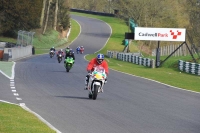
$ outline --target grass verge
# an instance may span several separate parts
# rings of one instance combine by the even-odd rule
[[[27,111],[26,111],[19,106],[5,103],[0,103],[0,132],[3,133],[56,133],[54,130],[50,129],[47,125],[42,122],[35,116]]]
[[[11,77],[12,75],[12,67],[14,63],[12,62],[7,62],[1,61],[0,64],[0,70],[5,73],[8,77]]]

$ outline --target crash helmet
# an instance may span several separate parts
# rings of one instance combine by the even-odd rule
[[[96,58],[97,59],[97,63],[100,64],[102,63],[104,59],[104,55],[102,54],[98,54]]]
[[[66,51],[67,54],[70,50],[68,46],[65,51]]]
[[[80,47],[83,48],[83,46]]]
[[[69,53],[70,57],[72,55],[72,51],[69,51],[68,55]]]
[[[63,50],[64,49],[60,49],[61,53]]]
[[[71,48],[70,50],[72,53],[73,55],[74,53],[74,52]]]

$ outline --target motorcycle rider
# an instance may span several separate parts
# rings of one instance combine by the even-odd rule
[[[73,55],[74,53],[73,49],[70,49],[70,50],[72,53]]]
[[[55,49],[56,48],[52,47],[50,49],[51,52],[53,50],[55,53]]]
[[[80,47],[79,45],[76,49],[77,54],[80,53]]]
[[[62,49],[60,49],[57,53],[57,57],[59,54],[63,54],[61,55],[64,56],[64,53]]]
[[[87,90],[90,74],[94,69],[95,66],[102,66],[105,70],[106,75],[108,75],[109,71],[108,69],[108,65],[106,61],[104,59],[104,55],[100,53],[100,54],[97,55],[97,57],[92,59],[88,64],[86,69],[87,69],[88,74],[86,76],[85,84],[85,88],[83,89]],[[105,80],[105,84],[107,81],[107,77]]]
[[[82,45],[80,48],[80,52],[81,50],[83,54],[84,51],[84,47]]]
[[[75,57],[73,52],[71,51],[70,50],[67,54],[66,52],[65,59],[67,59],[67,57],[72,57],[74,61],[73,63],[75,63]],[[66,63],[64,60],[64,65]]]
[[[70,48],[68,46],[65,51],[66,55],[70,50]]]
[[[51,47],[50,50],[51,52],[53,50],[55,54],[55,50],[56,51],[54,47]]]
[[[54,49],[56,48],[52,47],[50,48],[50,52],[49,52],[50,54],[52,50],[53,51],[53,55],[54,55],[56,50]]]

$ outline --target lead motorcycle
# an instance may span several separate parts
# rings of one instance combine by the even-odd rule
[[[74,63],[74,59],[71,57],[67,57],[67,59],[65,59],[64,65],[66,69],[67,72],[69,72],[69,71],[72,67]]]
[[[95,67],[94,66],[94,70],[90,75],[90,76],[88,84],[89,98],[95,100],[96,100],[98,94],[102,92],[103,92],[103,87],[105,83],[106,76],[105,69],[103,67],[99,66]]]

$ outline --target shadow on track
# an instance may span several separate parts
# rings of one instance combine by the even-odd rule
[[[86,97],[82,97],[72,96],[55,96],[58,97],[64,98],[75,99],[85,99],[90,100],[90,99]]]

